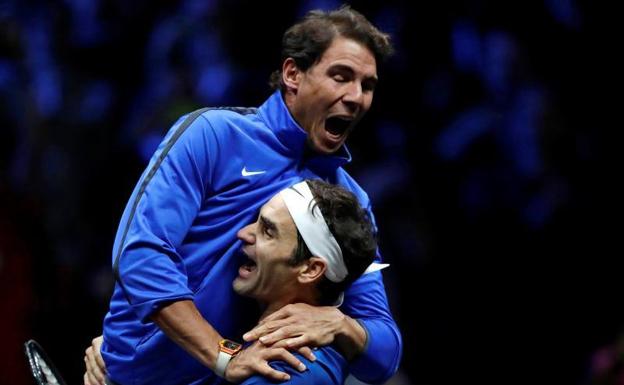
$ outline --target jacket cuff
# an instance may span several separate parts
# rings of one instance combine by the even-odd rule
[[[186,293],[178,295],[169,297],[155,299],[138,304],[134,304],[131,306],[133,310],[142,323],[147,323],[151,321],[151,317],[153,313],[167,304],[183,300],[194,300],[192,293]]]
[[[357,320],[364,329],[366,333],[366,342],[363,352],[350,362],[350,371],[355,377],[361,381],[373,384],[383,383],[396,373],[400,360],[402,347],[400,335],[395,334],[393,330],[383,320],[359,319]]]

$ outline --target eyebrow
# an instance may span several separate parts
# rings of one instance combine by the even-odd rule
[[[259,220],[262,226],[267,229],[273,232],[275,236],[279,234],[279,233],[278,229],[275,223],[269,219],[262,215],[260,215]]]
[[[328,70],[331,71],[340,71],[347,72],[352,75],[354,75],[355,71],[350,66],[342,64],[335,64],[331,66],[330,66]],[[375,75],[371,76],[364,77],[364,81],[368,81],[370,82],[372,81],[375,86],[378,81],[378,77]]]

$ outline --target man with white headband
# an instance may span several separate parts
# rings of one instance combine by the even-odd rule
[[[238,236],[243,242],[242,251],[247,260],[240,268],[237,276],[233,282],[233,288],[238,294],[256,299],[262,306],[261,322],[271,322],[271,314],[289,304],[304,303],[313,306],[337,304],[342,296],[342,292],[370,266],[369,271],[382,267],[371,263],[375,257],[376,243],[370,219],[353,194],[340,187],[317,180],[308,180],[281,191],[262,207],[256,222],[245,227],[238,232]],[[330,345],[315,351],[316,360],[312,362],[299,355],[300,362],[305,363],[306,370],[300,371],[283,362],[272,362],[266,371],[279,370],[288,373],[290,384],[342,384],[348,373],[347,360]],[[279,358],[279,348],[267,347],[257,340],[230,360],[224,360],[222,370],[226,379],[232,382],[239,382],[250,375],[249,368],[258,355],[274,356]],[[245,385],[274,383],[264,377],[256,375],[246,380]]]

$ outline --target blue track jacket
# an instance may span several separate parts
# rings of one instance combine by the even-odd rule
[[[180,384],[219,383],[218,378],[169,339],[150,319],[151,314],[166,303],[186,299],[193,300],[203,317],[224,337],[240,340],[242,333],[250,328],[248,310],[257,308],[255,303],[234,294],[231,285],[242,262],[238,252],[241,243],[236,236],[237,231],[255,220],[261,206],[279,191],[304,179],[320,179],[349,188],[370,212],[370,203],[366,194],[341,166],[352,159],[346,147],[331,156],[312,154],[306,147],[307,133],[293,120],[278,90],[260,108],[206,108],[181,117],[168,132],[139,180],[124,211],[115,239],[112,257],[116,283],[108,312],[104,321],[104,341],[102,352],[111,379],[121,384]],[[383,382],[397,371],[402,349],[401,336],[389,310],[381,273],[363,275],[347,292],[341,310],[361,322],[369,335],[366,350],[349,365],[349,371],[364,382]]]

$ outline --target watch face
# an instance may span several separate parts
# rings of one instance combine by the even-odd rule
[[[223,343],[223,347],[228,348],[226,349],[234,350],[238,349],[241,345],[241,344],[228,340],[224,340]]]

